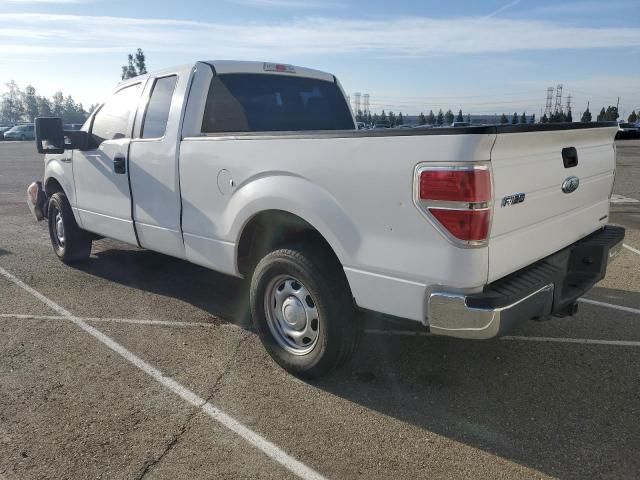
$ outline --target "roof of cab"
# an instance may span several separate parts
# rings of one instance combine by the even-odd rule
[[[128,79],[123,80],[117,84],[116,91],[125,86],[143,81],[150,77],[156,77],[193,69],[199,63],[204,63],[212,66],[217,74],[242,73],[262,73],[314,78],[326,81],[334,82],[335,78],[332,74],[313,69],[292,65],[286,65],[294,68],[292,72],[277,72],[266,70],[265,65],[277,65],[270,62],[250,61],[217,60],[211,60],[207,61],[202,61],[192,64],[185,64],[178,66],[154,71]]]
[[[249,73],[262,74],[266,73],[271,74],[296,76],[309,77],[332,82],[336,79],[332,74],[313,69],[287,64],[287,66],[293,67],[294,72],[275,72],[266,70],[265,67],[267,64],[275,66],[276,62],[246,61],[220,60],[212,60],[203,62],[213,66],[217,74],[238,73]]]

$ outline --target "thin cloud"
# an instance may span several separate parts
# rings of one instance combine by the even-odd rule
[[[77,4],[90,3],[95,0],[4,0],[4,3],[19,4],[25,5],[26,4]]]
[[[40,14],[8,14],[0,14],[0,44],[4,44],[3,54],[50,54],[75,52],[128,51],[139,46],[148,51],[167,52],[181,52],[208,57],[214,52],[217,57],[236,58],[269,58],[293,55],[357,54],[372,57],[397,56],[419,58],[441,55],[493,53],[571,49],[614,48],[640,46],[640,27],[619,28],[585,27],[558,24],[553,22],[516,19],[474,17],[441,19],[422,17],[402,17],[383,20],[345,20],[333,18],[311,17],[285,22],[228,24],[166,19]],[[14,50],[10,43],[21,47]]]
[[[490,18],[495,16],[515,6],[520,3],[521,0],[515,0],[501,7],[487,15],[486,16],[485,18]]]
[[[251,6],[269,8],[301,9],[310,9],[333,8],[341,6],[340,4],[329,1],[317,0],[228,0],[232,3]]]

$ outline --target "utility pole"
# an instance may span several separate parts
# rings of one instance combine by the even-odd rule
[[[566,106],[567,112],[571,110],[572,108],[571,102],[572,100],[572,95],[569,94],[567,98],[567,104]]]
[[[554,88],[552,87],[548,87],[547,92],[546,102],[545,106],[544,113],[545,114],[549,117],[551,113],[552,104]],[[543,116],[542,114],[541,117]]]
[[[361,103],[361,94],[360,92],[356,92],[355,94],[354,92],[354,110],[356,114],[360,111]]]
[[[556,88],[556,99],[554,113],[561,113],[562,111],[562,94],[563,86],[562,84],[558,84]]]
[[[363,96],[364,102],[364,114],[368,115],[370,112],[370,95],[367,93],[366,92]]]

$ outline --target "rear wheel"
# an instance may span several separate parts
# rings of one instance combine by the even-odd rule
[[[356,349],[361,330],[359,316],[355,310],[346,279],[340,266],[321,249],[292,247],[274,251],[263,258],[258,264],[253,274],[250,292],[252,315],[255,327],[266,349],[278,364],[288,371],[301,377],[312,378],[326,374],[348,360]]]
[[[89,233],[79,228],[75,220],[69,203],[66,196],[63,192],[57,192],[50,197],[48,211],[48,224],[51,241],[54,252],[59,259],[68,264],[85,260],[90,256],[92,241]]]

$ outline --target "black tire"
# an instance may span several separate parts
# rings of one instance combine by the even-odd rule
[[[305,378],[315,378],[325,375],[346,362],[355,352],[362,332],[361,317],[354,307],[350,290],[341,266],[321,248],[310,246],[293,246],[271,252],[258,263],[253,274],[250,289],[250,303],[254,326],[264,346],[273,359],[283,368],[294,375]],[[283,335],[274,331],[274,315],[267,312],[267,303],[274,302],[274,311],[277,311],[275,297],[271,298],[272,284],[282,278],[291,278],[309,293],[312,298],[311,304],[318,317],[315,323],[317,331],[316,338],[309,352],[294,354],[283,345]],[[312,323],[308,313],[303,318]],[[286,311],[283,304],[282,312]],[[313,323],[308,324],[313,329]]]
[[[90,234],[78,227],[69,203],[66,196],[63,192],[57,192],[50,197],[48,208],[48,224],[51,242],[54,252],[58,258],[66,264],[70,264],[83,261],[89,258],[91,251],[92,242]],[[59,235],[58,224],[59,219],[62,223],[62,236]]]

